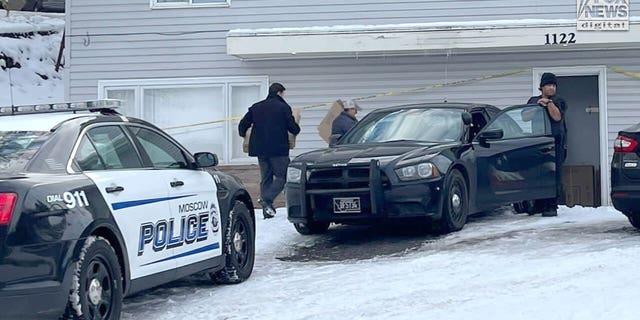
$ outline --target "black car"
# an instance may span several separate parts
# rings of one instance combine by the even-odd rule
[[[118,115],[112,108],[118,101],[101,100],[82,103],[0,108],[0,309],[1,319],[59,318],[88,319],[119,319],[123,297],[194,273],[208,272],[216,283],[236,283],[247,279],[253,271],[255,244],[255,221],[251,198],[242,183],[236,178],[216,170],[217,156],[207,152],[191,154],[172,138],[153,125],[141,120]]]
[[[300,234],[323,233],[331,223],[370,223],[393,218],[427,218],[437,222],[443,232],[459,231],[466,223],[468,215],[514,203],[555,197],[555,150],[548,117],[544,109],[536,105],[519,105],[503,110],[487,105],[451,103],[405,105],[375,110],[366,116],[332,147],[305,153],[295,158],[288,167],[286,190],[288,217]]]
[[[633,226],[640,229],[640,123],[624,130],[620,131],[618,136],[614,142],[614,152],[611,165],[611,196],[614,207],[626,215]]]

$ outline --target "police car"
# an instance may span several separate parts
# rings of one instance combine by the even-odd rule
[[[121,116],[113,109],[121,103],[116,100],[98,100],[76,103],[0,108],[0,318],[17,319],[37,318],[54,319],[58,318],[119,319],[123,297],[191,274],[207,272],[216,283],[238,283],[248,278],[253,270],[255,246],[255,219],[251,198],[238,178],[216,171],[217,157],[207,152],[192,154],[160,129],[142,120]]]

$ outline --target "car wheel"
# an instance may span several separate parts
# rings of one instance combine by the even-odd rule
[[[330,226],[330,222],[318,222],[312,221],[314,222],[302,223],[294,223],[294,226],[298,233],[305,235],[322,234],[326,232]]]
[[[466,183],[463,175],[457,170],[453,170],[448,174],[446,178],[442,208],[442,215],[440,223],[440,228],[442,232],[446,233],[461,230],[466,223],[468,214],[468,193]]]
[[[530,214],[535,213],[535,201],[527,200],[529,201],[525,201],[514,203],[512,204],[514,209],[515,213],[519,214],[528,213]]]
[[[237,200],[229,214],[228,222],[225,228],[223,249],[226,259],[224,268],[217,272],[211,274],[212,280],[217,283],[232,284],[242,282],[249,278],[253,270],[255,255],[255,229],[250,212],[245,203]]]
[[[628,214],[628,218],[630,222],[636,229],[640,229],[640,212],[633,212]]]
[[[72,289],[69,298],[68,305],[63,318],[80,319],[119,319],[122,305],[123,292],[122,287],[122,275],[119,262],[114,250],[106,239],[100,237],[90,236],[86,241],[80,253],[80,257],[73,278]]]
[[[515,213],[520,214],[522,214],[526,212],[526,211],[522,202],[516,202],[518,203],[513,203],[512,205],[515,212]]]

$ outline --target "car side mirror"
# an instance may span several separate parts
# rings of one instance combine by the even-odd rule
[[[472,116],[471,114],[467,112],[463,112],[461,115],[463,123],[466,125],[470,125],[472,122]]]
[[[214,167],[218,165],[219,163],[218,158],[215,154],[208,152],[199,152],[194,155],[195,159],[196,165],[199,168]]]
[[[478,134],[478,139],[481,140],[495,140],[503,138],[505,132],[501,129],[490,129],[492,130],[487,130],[483,131]]]
[[[338,141],[342,138],[343,135],[339,134],[332,134],[330,137],[329,142],[329,146],[332,147],[336,145]]]

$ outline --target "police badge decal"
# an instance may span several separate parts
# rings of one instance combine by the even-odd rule
[[[217,233],[219,230],[219,225],[218,210],[215,203],[212,203],[211,207],[210,208],[210,220],[212,225],[212,229],[211,229],[213,233]]]

